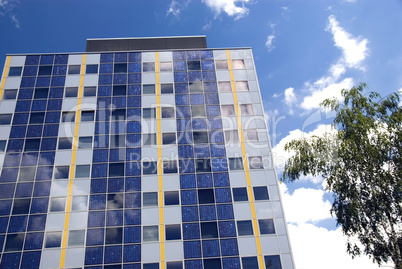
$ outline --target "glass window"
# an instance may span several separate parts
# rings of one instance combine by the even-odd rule
[[[59,140],[58,149],[71,149],[72,147],[72,142],[73,138],[67,137],[60,137]]]
[[[106,228],[105,244],[121,244],[122,242],[122,235],[123,235],[121,227],[115,227],[111,228]]]
[[[253,108],[252,104],[240,104],[240,107],[241,115],[252,115],[254,114],[253,109]]]
[[[86,86],[88,87],[84,87],[84,91],[83,96],[86,97],[96,96],[96,86]]]
[[[157,138],[155,133],[150,133],[152,134],[143,134],[143,145],[156,145],[157,143]]]
[[[80,74],[81,65],[69,65],[68,68],[68,74]]]
[[[75,211],[87,210],[88,198],[88,196],[74,196],[72,200],[72,210]]]
[[[22,67],[10,67],[9,70],[8,76],[20,76],[22,72]]]
[[[90,174],[90,165],[78,165],[76,166],[76,170],[75,177],[78,178],[88,178]]]
[[[6,89],[8,90],[4,90],[3,100],[4,99],[16,99],[17,93],[18,90],[16,89]]]
[[[113,88],[113,96],[125,96],[126,94],[126,85],[114,85]]]
[[[14,199],[14,203],[12,213],[13,215],[20,214],[28,214],[30,205],[31,198],[27,198],[29,199]]]
[[[239,139],[239,135],[237,130],[226,130],[225,132],[224,130],[225,136],[225,142],[228,143],[236,143],[240,141]]]
[[[35,88],[34,97],[34,99],[46,99],[48,96],[48,90],[49,92],[48,88]]]
[[[173,84],[171,83],[167,83],[169,84],[161,84],[161,92],[162,94],[166,94],[173,93]]]
[[[68,166],[57,166],[55,167],[54,178],[57,179],[68,179],[69,177],[69,173],[70,167]]]
[[[226,60],[217,60],[216,62],[215,60],[216,68],[217,69],[228,69],[228,65]]]
[[[163,133],[162,136],[162,142],[164,145],[169,144],[175,144],[176,142],[176,133],[172,132],[173,133]]]
[[[68,246],[83,246],[84,244],[85,234],[85,230],[72,230],[74,231],[69,231],[68,244]]]
[[[23,246],[24,238],[25,233],[22,233],[18,234],[8,234],[7,237],[4,251],[6,252],[11,251],[21,251]]]
[[[155,161],[144,161],[142,166],[143,168],[143,173],[144,175],[153,174],[157,174],[157,162]]]
[[[155,84],[146,84],[144,85],[143,86],[143,94],[155,94]]]
[[[241,236],[249,235],[253,235],[253,228],[251,220],[244,220],[242,221],[237,221],[237,225],[238,235]]]
[[[263,163],[262,157],[260,156],[250,156],[249,159],[249,163],[250,169],[262,169],[264,168]]]
[[[39,151],[40,141],[40,139],[26,139],[25,144],[24,150],[25,152],[34,151]]]
[[[35,113],[31,113],[30,118],[30,119],[29,123],[32,124],[42,124],[44,120],[45,113],[43,112],[39,112]]]
[[[173,224],[171,225],[167,225],[165,226],[166,236],[166,240],[180,240],[181,238],[181,229],[180,224]]]
[[[193,70],[201,70],[201,66],[200,61],[187,61],[188,70],[190,71]]]
[[[172,160],[168,161],[163,161],[163,171],[165,174],[172,173],[177,173],[177,161],[175,160]]]
[[[75,122],[75,112],[62,112],[62,122]]]
[[[242,157],[237,157],[233,158],[229,158],[229,166],[230,170],[242,170],[244,169],[243,164]]]
[[[264,256],[264,258],[265,264],[267,269],[282,269],[280,258],[280,256],[278,255],[270,255],[268,256]]]
[[[212,171],[211,170],[211,163],[210,159],[197,159],[195,160],[196,164],[196,169],[197,173],[208,172]]]
[[[64,197],[52,197],[50,201],[50,212],[57,212],[64,211],[65,209],[66,198]]]
[[[260,186],[258,187],[253,187],[254,197],[255,200],[269,200],[268,190],[266,186]]]
[[[78,140],[78,148],[92,148],[92,137],[90,136],[86,136],[88,137],[79,137]]]
[[[127,64],[125,63],[118,63],[114,64],[114,73],[127,73]]]
[[[12,114],[0,114],[0,125],[9,125],[11,122]]]
[[[179,205],[179,192],[177,191],[165,191],[164,194],[164,199],[165,205]]]
[[[110,163],[109,166],[109,177],[113,177],[124,176],[124,163]]]
[[[39,66],[38,76],[50,76],[52,72],[52,66]]]
[[[191,106],[191,109],[192,117],[205,117],[206,113],[205,108],[205,106],[201,105],[193,105],[195,106]]]
[[[116,109],[112,111],[112,120],[115,121],[121,121],[125,120],[126,116],[126,109]]]
[[[203,93],[203,83],[199,81],[195,82],[191,82],[189,83],[189,87],[190,93]]]
[[[248,201],[247,189],[244,187],[240,187],[242,188],[233,188],[232,190],[233,194],[233,198],[235,202],[244,201]]]
[[[77,97],[78,93],[78,87],[66,87],[65,92],[65,97]]]
[[[214,194],[213,189],[199,189],[198,192],[198,196],[199,204],[202,204],[215,203]]]
[[[0,140],[0,152],[4,152],[6,147],[7,140]]]
[[[208,133],[205,131],[200,131],[196,132],[193,132],[193,138],[194,144],[197,144],[208,143]]]
[[[118,193],[114,194],[108,194],[107,197],[107,209],[114,209],[123,208],[124,194],[122,193]]]
[[[159,263],[149,263],[147,264],[143,264],[143,269],[159,269]]]
[[[236,81],[235,84],[236,90],[239,91],[249,91],[248,82],[246,81]]]
[[[36,169],[36,167],[21,167],[19,171],[18,181],[21,182],[25,182],[34,181]]]
[[[96,64],[88,64],[90,65],[86,65],[86,74],[97,74],[98,72],[98,65]]]
[[[161,73],[163,71],[172,71],[172,62],[160,62],[159,67],[160,65],[160,69]]]
[[[94,111],[82,111],[81,114],[81,121],[94,121]]]
[[[173,262],[169,262],[165,263],[167,264],[167,269],[183,269],[182,262],[180,261],[177,261]]]
[[[47,232],[46,235],[45,244],[45,248],[51,248],[60,247],[61,245],[62,232]]]
[[[155,63],[153,62],[144,62],[143,65],[143,72],[155,72]]]
[[[243,130],[245,140],[248,141],[256,141],[260,140],[258,138],[258,133],[256,129],[246,129],[248,130]]]
[[[205,222],[201,223],[201,231],[202,239],[218,238],[218,235],[217,226],[216,222]]]
[[[125,135],[111,135],[110,138],[110,147],[125,147]]]
[[[230,92],[232,91],[231,86],[231,85],[230,81],[224,81],[222,82],[218,82],[218,88],[220,92]]]
[[[257,257],[242,257],[242,268],[245,269],[259,269],[258,264],[258,262]]]
[[[143,242],[157,241],[159,240],[158,233],[158,226],[154,225],[156,226],[143,226]],[[145,264],[144,267],[145,269]]]
[[[245,69],[245,65],[243,60],[242,59],[238,59],[236,60],[232,60],[232,68],[235,69]]]
[[[257,222],[259,222],[260,232],[260,234],[273,234],[275,233],[275,229],[273,219],[261,219]]]
[[[235,110],[234,105],[222,105],[221,108],[222,116],[235,116]]]
[[[162,107],[162,118],[174,118],[175,116],[175,112],[174,107]]]
[[[143,118],[145,119],[156,118],[156,108],[143,108]]]

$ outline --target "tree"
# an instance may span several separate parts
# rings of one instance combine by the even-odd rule
[[[341,225],[343,233],[347,236],[347,251],[353,258],[362,254],[368,255],[375,262],[379,265],[391,259],[396,269],[402,269],[402,193],[402,109],[399,103],[399,97],[397,93],[392,94],[383,99],[378,93],[372,92],[365,96],[363,92],[367,85],[361,84],[349,90],[342,90],[343,102],[336,99],[326,99],[320,106],[334,111],[336,115],[332,125],[335,131],[318,136],[293,140],[285,145],[285,150],[293,153],[286,163],[281,181],[293,182],[303,175],[321,176],[326,180],[328,191],[332,192],[334,199],[330,213],[337,218],[337,225]]]

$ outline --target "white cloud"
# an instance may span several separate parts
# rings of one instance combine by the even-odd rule
[[[294,93],[294,88],[290,87],[284,91],[284,100],[287,106],[288,105],[289,107],[293,106],[294,103],[296,103],[297,99]]]
[[[19,1],[17,0],[0,0],[0,15],[3,16],[8,15],[14,24],[16,28],[20,28],[20,24],[15,14],[14,15],[14,10],[19,3]]]
[[[183,8],[187,7],[191,0],[183,1],[184,2],[179,2],[176,0],[172,0],[172,2],[170,3],[168,11],[167,10],[167,15],[173,14],[176,18],[179,18],[179,16]]]
[[[229,16],[235,16],[235,19],[238,19],[248,14],[249,10],[245,5],[250,2],[252,1],[250,0],[202,0],[202,2],[206,4],[209,7],[215,12],[216,16],[220,15],[223,12],[227,14]],[[240,6],[236,5],[239,2]]]
[[[275,35],[272,34],[268,36],[267,39],[266,43],[265,44],[268,50],[268,52],[270,52],[276,47],[273,44],[273,40],[275,39]]]

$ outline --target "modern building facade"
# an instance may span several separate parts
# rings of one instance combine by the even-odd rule
[[[247,268],[290,269],[294,267],[284,218],[255,68],[250,48],[222,49],[207,49],[205,37],[88,40],[86,53],[18,55],[7,55],[0,86],[0,268],[106,268],[110,269]]]

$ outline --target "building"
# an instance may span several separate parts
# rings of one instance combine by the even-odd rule
[[[205,36],[164,38],[88,40],[86,53],[21,55],[7,55],[0,87],[0,237],[1,253],[0,268],[122,268],[167,269],[186,268],[293,268],[293,264],[270,146],[251,48],[221,49],[207,49]]]

